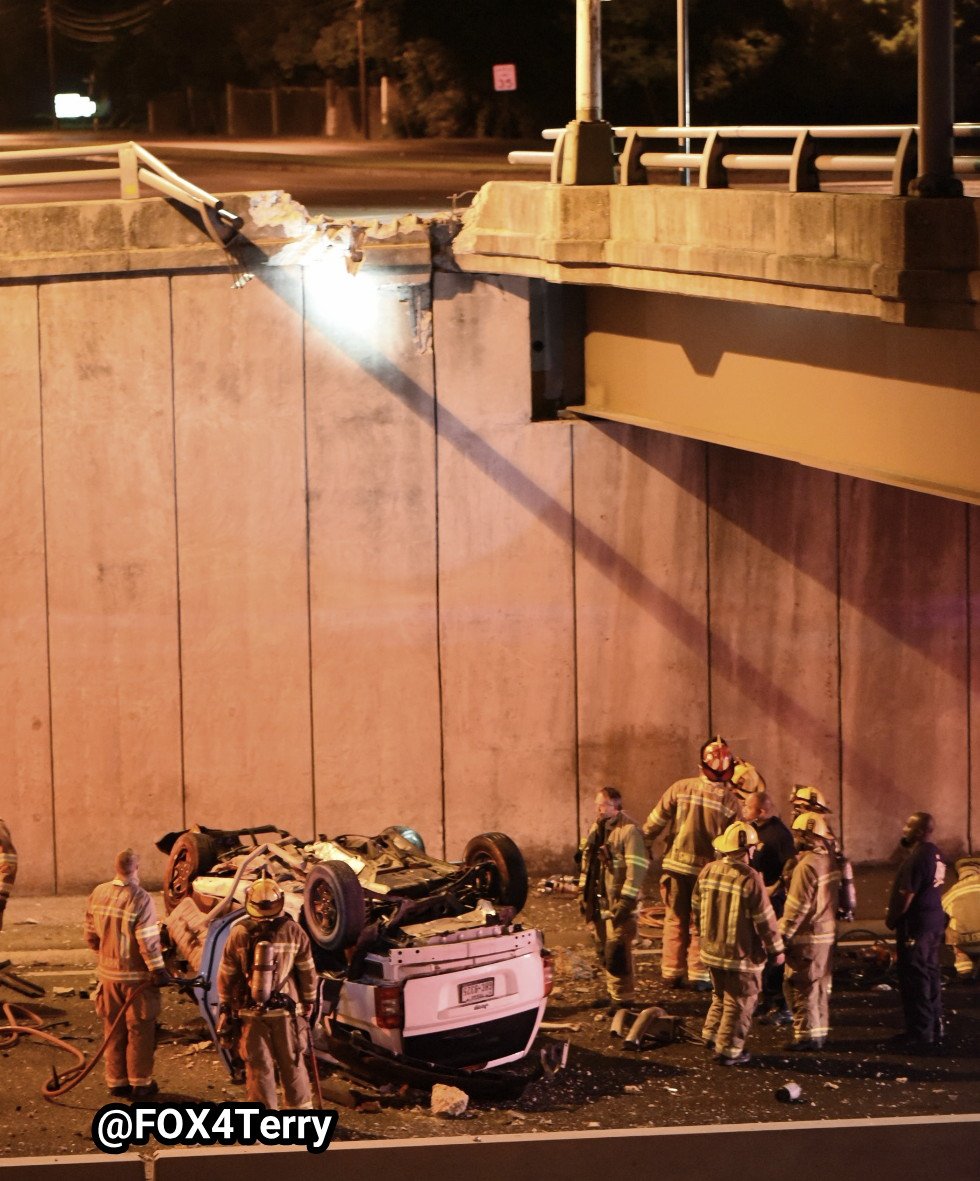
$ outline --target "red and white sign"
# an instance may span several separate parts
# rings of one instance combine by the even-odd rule
[[[494,90],[499,92],[504,91],[517,91],[517,72],[515,64],[494,64],[493,71]]]

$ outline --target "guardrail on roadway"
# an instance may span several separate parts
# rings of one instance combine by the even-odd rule
[[[139,199],[141,184],[197,212],[200,216],[207,232],[220,245],[227,246],[243,226],[242,219],[224,208],[221,200],[181,177],[140,144],[128,141],[123,143],[14,150],[0,152],[0,167],[13,160],[72,159],[82,161],[115,157],[115,164],[107,167],[92,167],[60,171],[44,171],[9,174],[0,173],[0,187],[119,180],[120,196],[123,200]]]
[[[612,128],[615,137],[626,142],[618,157],[620,184],[646,184],[649,171],[694,172],[700,188],[727,188],[730,172],[752,170],[786,175],[789,192],[819,191],[823,176],[844,173],[879,173],[889,176],[893,195],[905,195],[917,172],[917,125],[765,126],[742,125],[736,126],[625,126]],[[560,181],[566,129],[547,129],[542,134],[544,139],[556,141],[551,151],[511,151],[508,162],[520,166],[549,167],[552,182]],[[838,142],[894,140],[892,150],[878,153],[839,150]],[[953,171],[960,176],[980,176],[980,154],[953,156]],[[738,151],[738,141],[763,141],[792,142],[792,149],[780,152]],[[980,124],[954,124],[955,139],[980,141]],[[662,141],[678,141],[679,150],[655,150]],[[691,150],[691,141],[702,141],[701,150]],[[837,150],[821,151],[829,143]]]

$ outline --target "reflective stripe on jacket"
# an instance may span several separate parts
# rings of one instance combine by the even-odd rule
[[[808,850],[798,854],[779,928],[784,940],[792,940],[798,944],[833,944],[836,937],[836,916],[838,911],[841,877],[837,855],[827,851]]]
[[[626,814],[621,812],[605,823],[605,836],[601,846],[597,848],[595,839],[599,825],[598,821],[593,824],[584,843],[579,884],[580,890],[584,890],[589,873],[594,847],[598,857],[600,849],[608,849],[608,857],[602,858],[598,880],[600,891],[610,907],[621,899],[631,900],[639,896],[649,864],[646,848],[639,826]]]
[[[648,817],[643,827],[644,836],[652,842],[669,826],[671,835],[662,864],[664,870],[695,875],[716,856],[711,841],[725,830],[738,813],[735,798],[729,784],[711,781],[703,775],[678,781],[669,787]]]
[[[97,975],[100,980],[127,983],[141,983],[148,979],[151,971],[164,968],[159,927],[152,898],[141,886],[118,879],[97,885],[89,898],[85,916],[84,937],[89,947],[98,954]]]
[[[726,856],[706,866],[697,879],[692,898],[692,916],[700,937],[700,952],[703,963],[709,967],[742,971],[760,971],[768,954],[780,954],[784,950],[775,915],[760,874],[742,860]]]

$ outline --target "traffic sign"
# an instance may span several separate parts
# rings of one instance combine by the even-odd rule
[[[493,70],[494,91],[517,91],[517,72],[515,64],[494,64]]]

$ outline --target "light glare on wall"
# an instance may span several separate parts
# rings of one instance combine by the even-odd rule
[[[54,97],[55,116],[60,119],[85,118],[93,116],[96,111],[96,103],[91,99],[74,92],[57,94]]]

